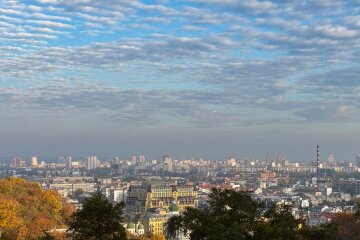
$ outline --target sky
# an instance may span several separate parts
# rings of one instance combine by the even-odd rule
[[[311,1],[289,0],[268,1],[248,0],[0,0],[0,156],[25,155],[49,156],[66,155],[115,155],[127,157],[133,154],[143,154],[156,158],[166,153],[179,158],[202,157],[212,159],[225,159],[231,156],[264,158],[266,154],[275,156],[280,153],[291,161],[314,161],[317,143],[321,145],[321,156],[324,161],[331,152],[339,160],[350,161],[359,153],[360,119],[360,50],[360,0],[319,0]]]

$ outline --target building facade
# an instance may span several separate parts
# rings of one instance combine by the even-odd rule
[[[167,209],[172,205],[170,204],[176,203],[179,207],[179,211],[183,211],[187,207],[198,207],[198,198],[197,200],[198,193],[193,186],[176,186],[146,185],[144,186],[132,186],[129,188],[128,195],[126,201],[126,212],[129,214],[145,213],[148,209],[159,208],[163,208]]]

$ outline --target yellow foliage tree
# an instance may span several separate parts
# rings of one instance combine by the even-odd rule
[[[49,230],[60,226],[64,226],[73,211],[73,207],[65,201],[61,197],[57,192],[50,190],[42,190],[39,184],[34,182],[29,182],[22,179],[14,178],[0,179],[0,229],[6,234],[7,232],[12,236],[8,239],[24,240],[33,240],[42,235],[45,230]]]
[[[150,233],[149,234],[145,234],[140,236],[139,239],[140,240],[165,240],[165,237],[162,235],[157,235]]]
[[[19,208],[20,210],[19,204],[15,201],[10,199],[6,199],[3,195],[0,195],[0,237],[1,239],[2,232],[6,230],[6,229],[10,229],[19,227],[21,225],[21,221],[19,213]]]

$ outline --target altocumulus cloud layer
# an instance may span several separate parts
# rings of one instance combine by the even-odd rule
[[[0,74],[1,154],[13,154],[17,152],[29,154],[57,154],[69,152],[83,154],[90,152],[129,154],[140,151],[156,155],[166,151],[180,156],[203,155],[216,158],[232,154],[237,155],[275,153],[279,151],[298,160],[310,160],[308,152],[314,144],[321,143],[345,159],[355,155],[359,121],[360,85],[359,47],[360,41],[360,2],[353,0],[346,1],[326,0],[311,1],[203,0],[172,1],[168,0],[147,1],[133,0],[2,0],[0,4]]]

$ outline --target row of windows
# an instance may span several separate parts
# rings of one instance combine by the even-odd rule
[[[152,223],[151,222],[150,227],[163,226],[163,222],[160,222],[156,223]]]

